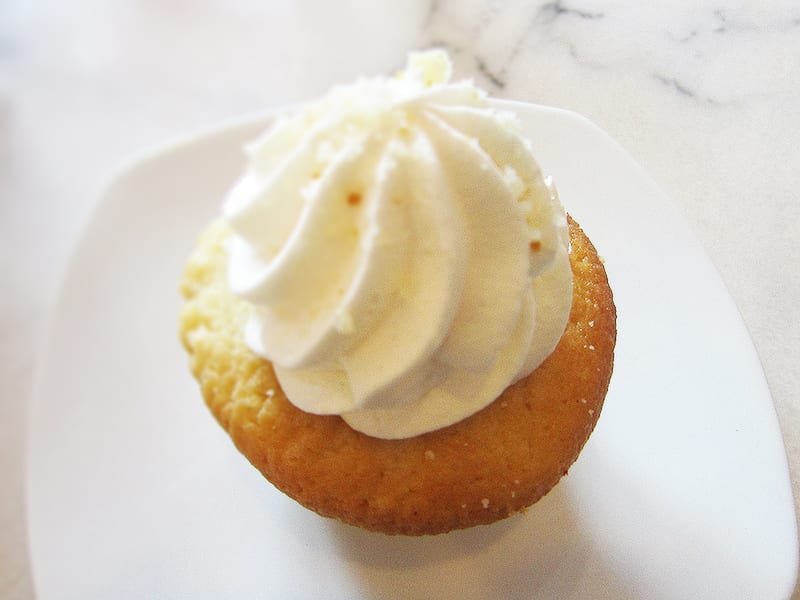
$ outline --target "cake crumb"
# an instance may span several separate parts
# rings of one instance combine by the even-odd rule
[[[268,400],[273,398],[275,394],[275,390],[271,388],[267,390],[266,390],[265,394]]]
[[[583,404],[587,404],[587,399],[585,398],[581,398],[580,401]]]
[[[426,460],[431,460],[435,459],[435,452],[431,450],[426,450],[424,454]]]
[[[516,479],[515,478],[514,483],[515,485],[519,485],[520,484],[520,480]]]
[[[516,492],[512,490],[511,493],[511,498],[515,498],[516,496]]]
[[[595,322],[596,321],[592,320],[588,322],[589,327],[594,327]]]
[[[594,411],[595,412],[593,409],[589,409],[588,412],[588,413],[590,416],[594,415]]]
[[[595,346],[590,344],[589,346],[588,344],[588,349],[593,351],[594,349],[595,351]]]
[[[506,408],[508,406],[508,402],[504,400],[505,401],[502,401],[500,405],[502,409],[503,408]]]
[[[463,509],[466,509],[467,507],[467,506],[465,503],[461,505],[462,510]]]
[[[490,502],[488,498],[485,498],[481,500],[481,503],[484,509],[488,509]]]
[[[347,335],[355,332],[355,324],[352,316],[349,311],[343,311],[337,315],[334,325],[335,328],[339,333]]]

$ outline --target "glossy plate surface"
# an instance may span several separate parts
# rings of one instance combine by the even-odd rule
[[[615,372],[600,424],[567,478],[527,513],[490,526],[429,538],[384,537],[318,517],[276,491],[239,455],[204,407],[177,338],[178,280],[196,236],[216,214],[222,196],[243,165],[241,145],[268,124],[270,116],[257,117],[156,150],[124,168],[112,179],[85,228],[69,264],[52,314],[30,424],[28,516],[35,584],[40,598],[371,598],[736,598],[787,599],[795,583],[797,560],[796,524],[782,439],[758,358],[734,305],[704,251],[659,188],[611,138],[580,116],[559,110],[501,102],[518,110],[545,172],[553,175],[569,212],[579,221],[604,257],[618,309],[619,327]]]

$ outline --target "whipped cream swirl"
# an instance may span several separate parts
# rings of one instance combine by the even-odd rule
[[[276,121],[265,135],[248,146],[249,165],[224,202],[224,216],[235,230],[229,241],[228,281],[233,292],[251,303],[252,313],[245,333],[248,346],[271,362],[289,401],[311,414],[340,414],[350,426],[371,436],[391,439],[409,437],[453,424],[491,403],[512,383],[529,374],[551,353],[564,331],[571,307],[572,285],[566,217],[553,188],[543,177],[513,114],[493,109],[486,95],[469,81],[450,83],[450,61],[442,51],[411,54],[406,70],[396,77],[367,79],[335,89],[318,102]]]

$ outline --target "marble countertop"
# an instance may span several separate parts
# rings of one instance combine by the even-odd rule
[[[80,0],[73,2],[9,0],[0,5],[0,237],[4,290],[0,301],[0,597],[17,600],[33,596],[26,551],[23,490],[26,417],[46,312],[65,260],[104,178],[125,156],[182,133],[234,116],[319,95],[333,83],[399,68],[408,49],[440,46],[450,49],[458,75],[471,76],[494,95],[564,108],[582,113],[618,140],[666,191],[704,245],[735,300],[761,358],[784,435],[796,500],[800,495],[800,325],[795,312],[800,299],[799,201],[797,191],[800,163],[800,5],[782,0],[760,2],[671,0],[659,3],[606,0],[506,1],[413,0],[408,2],[208,0],[202,3]]]

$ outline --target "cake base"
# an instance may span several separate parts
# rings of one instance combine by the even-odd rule
[[[217,223],[203,235],[186,268],[180,291],[186,299],[180,315],[180,335],[208,407],[237,447],[273,485],[311,510],[356,526],[385,533],[413,535],[436,534],[500,520],[522,510],[539,500],[565,475],[589,437],[599,417],[612,372],[616,330],[616,312],[605,270],[590,240],[570,218],[571,262],[574,278],[573,301],[568,327],[554,352],[537,370],[507,389],[497,400],[471,417],[443,429],[403,440],[382,440],[352,430],[340,417],[315,415],[300,411],[285,398],[270,363],[251,352],[242,338],[250,307],[228,291],[225,274],[227,226]]]

